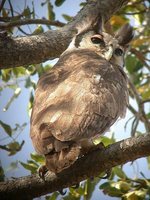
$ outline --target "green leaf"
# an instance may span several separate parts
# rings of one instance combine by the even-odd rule
[[[72,17],[66,14],[62,14],[63,18],[68,22],[72,20]]]
[[[32,18],[35,19],[35,10],[34,1],[32,1]]]
[[[134,190],[136,191],[131,191],[127,193],[124,195],[122,196],[127,200],[144,200],[146,196],[146,190]]]
[[[29,115],[30,117],[31,115],[31,113],[33,105],[34,97],[32,92],[31,91],[30,96],[27,110]]]
[[[148,169],[150,169],[150,156],[147,157]]]
[[[85,199],[91,199],[92,197],[92,195],[95,190],[95,188],[98,182],[99,182],[99,178],[95,178],[95,179],[91,181],[92,180],[88,179],[85,181],[84,188],[84,193]]]
[[[138,86],[137,89],[139,93],[143,98],[145,100],[150,98],[150,83],[148,82],[144,84]]]
[[[43,25],[37,25],[36,29],[32,32],[32,35],[36,35],[44,32],[44,30],[42,26]]]
[[[6,171],[10,171],[15,170],[18,168],[18,161],[14,161],[16,162],[11,162],[10,166],[6,169]]]
[[[150,119],[150,112],[146,114],[146,116],[149,120]]]
[[[4,17],[8,17],[8,13],[3,7],[2,12],[2,16]]]
[[[71,192],[69,192],[71,196],[75,197],[76,198],[80,198],[80,195],[81,197],[84,193],[83,187],[82,189],[81,187],[77,189],[69,188],[69,191]]]
[[[29,77],[26,79],[25,86],[27,88],[33,87],[35,91],[36,85],[36,84],[34,80],[30,80],[32,79]]]
[[[102,189],[104,193],[110,195],[108,196],[116,197],[120,197],[124,194],[121,190],[116,188],[115,185],[116,183],[112,181],[108,181],[110,182],[106,182],[100,186],[100,189]]]
[[[45,163],[45,159],[44,156],[40,155],[36,153],[31,153],[30,155],[33,160],[41,164],[44,164]]]
[[[114,167],[113,170],[116,175],[120,178],[122,179],[126,179],[127,177],[124,171],[119,167]]]
[[[13,96],[11,97],[6,105],[3,109],[4,112],[8,110],[9,107],[14,100],[14,99],[18,97],[21,92],[21,88],[17,87],[14,92]]]
[[[88,2],[81,2],[80,5],[82,7],[88,4],[86,3]]]
[[[46,196],[45,199],[48,200],[56,200],[56,199],[59,195],[59,193],[58,192],[54,192],[51,196]]]
[[[115,142],[115,140],[112,136],[112,138],[109,138],[105,136],[101,136],[98,138],[94,139],[93,143],[94,141],[94,144],[98,145],[96,144],[99,144],[101,142],[105,145],[103,146],[107,146]]]
[[[35,65],[29,65],[27,69],[26,70],[29,75],[35,75],[36,73]]]
[[[135,193],[138,197],[140,197],[141,200],[145,199],[147,191],[146,189],[142,189],[140,190],[136,190]]]
[[[143,66],[139,60],[134,56],[133,55],[129,55],[128,57],[127,55],[126,62],[126,67],[129,73],[132,74],[135,72],[136,72],[143,67]]]
[[[25,169],[29,170],[32,174],[37,172],[37,168],[38,168],[36,164],[32,162],[27,161],[29,162],[27,163],[25,163],[20,161],[20,163]]]
[[[3,81],[8,82],[10,80],[11,76],[11,71],[13,70],[9,69],[3,69],[5,70],[1,70],[1,74],[2,78]]]
[[[14,142],[12,142],[7,145],[10,149],[15,150],[19,148],[20,146],[18,142],[16,141]]]
[[[22,14],[27,18],[30,18],[31,16],[31,12],[29,7],[27,5],[27,8],[25,8]]]
[[[131,188],[131,184],[125,181],[119,181],[115,183],[115,188],[119,189],[120,191],[124,193],[128,192]]]
[[[11,126],[5,123],[0,120],[0,124],[1,126],[10,137],[12,134],[12,130]]]
[[[22,149],[23,144],[24,146],[24,141],[20,142],[22,143],[20,145],[19,142],[15,141],[10,143],[7,145],[7,147],[9,150],[9,154],[7,155],[11,156],[15,154]]]
[[[51,3],[49,1],[47,5],[48,9],[48,19],[51,20],[55,20],[55,13],[53,11],[53,7]]]
[[[35,67],[38,73],[39,78],[45,71],[44,68],[42,64],[36,64]]]
[[[23,67],[16,67],[18,68],[13,68],[12,70],[15,76],[18,78],[18,77],[26,75],[26,69]]]
[[[64,0],[55,0],[55,4],[56,6],[60,6],[66,1]]]

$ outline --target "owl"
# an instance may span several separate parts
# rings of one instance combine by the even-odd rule
[[[37,152],[45,156],[45,167],[46,169],[55,173],[59,173],[63,170],[71,166],[79,157],[84,155],[94,148],[93,139],[94,138],[103,134],[115,123],[117,119],[124,116],[128,102],[127,78],[123,69],[124,65],[124,58],[125,52],[129,43],[133,37],[133,30],[131,26],[126,24],[115,34],[111,35],[96,26],[89,29],[83,29],[77,33],[65,51],[60,57],[54,67],[40,77],[35,93],[35,98],[31,118],[31,129],[30,133],[33,144]]]

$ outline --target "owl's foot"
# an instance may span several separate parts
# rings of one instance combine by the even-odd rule
[[[43,165],[39,167],[38,170],[39,177],[45,181],[45,175],[48,171],[47,167],[45,166],[47,165]]]
[[[46,155],[46,165],[49,170],[55,173],[59,173],[65,169],[71,166],[77,159],[80,154],[80,146],[78,144],[74,143],[72,144],[67,148],[65,148],[58,152],[54,152]]]

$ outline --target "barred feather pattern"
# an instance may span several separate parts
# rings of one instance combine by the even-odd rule
[[[71,51],[61,56],[57,64],[49,71],[41,77],[37,85],[37,88],[35,94],[35,100],[32,112],[31,121],[31,129],[30,134],[36,151],[41,154],[45,155],[46,159],[46,165],[48,169],[56,173],[59,172],[73,164],[78,157],[82,154],[82,149],[91,144],[91,138],[105,133],[119,117],[123,117],[125,113],[128,101],[127,78],[123,70],[120,66],[112,64],[91,50],[85,49],[80,50]]]

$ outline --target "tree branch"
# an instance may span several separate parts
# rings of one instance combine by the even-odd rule
[[[16,199],[30,199],[36,197],[68,187],[76,184],[90,177],[97,176],[102,172],[107,171],[105,170],[110,169],[115,166],[124,164],[130,161],[132,161],[138,158],[148,156],[150,155],[150,135],[140,135],[142,136],[129,138],[113,144],[107,147],[102,149],[98,149],[78,159],[71,167],[56,175],[54,173],[50,173],[46,178],[45,182],[36,175],[26,176],[28,177],[22,177],[15,180],[11,180],[4,182],[0,182],[0,196],[2,200]]]
[[[6,30],[13,27],[18,26],[20,26],[30,24],[41,24],[54,26],[58,27],[62,27],[66,24],[58,21],[52,21],[44,19],[19,19],[21,20],[9,21],[11,22],[0,23],[0,29],[2,29]]]
[[[8,68],[12,67],[23,66],[31,64],[38,63],[54,58],[59,57],[61,53],[65,50],[70,42],[72,37],[75,35],[77,26],[88,23],[88,24],[94,22],[97,18],[101,16],[105,22],[119,9],[124,5],[127,4],[128,0],[88,0],[88,2],[80,12],[76,16],[72,21],[62,28],[58,30],[50,30],[44,33],[38,35],[15,38],[12,38],[0,36],[0,68]]]

